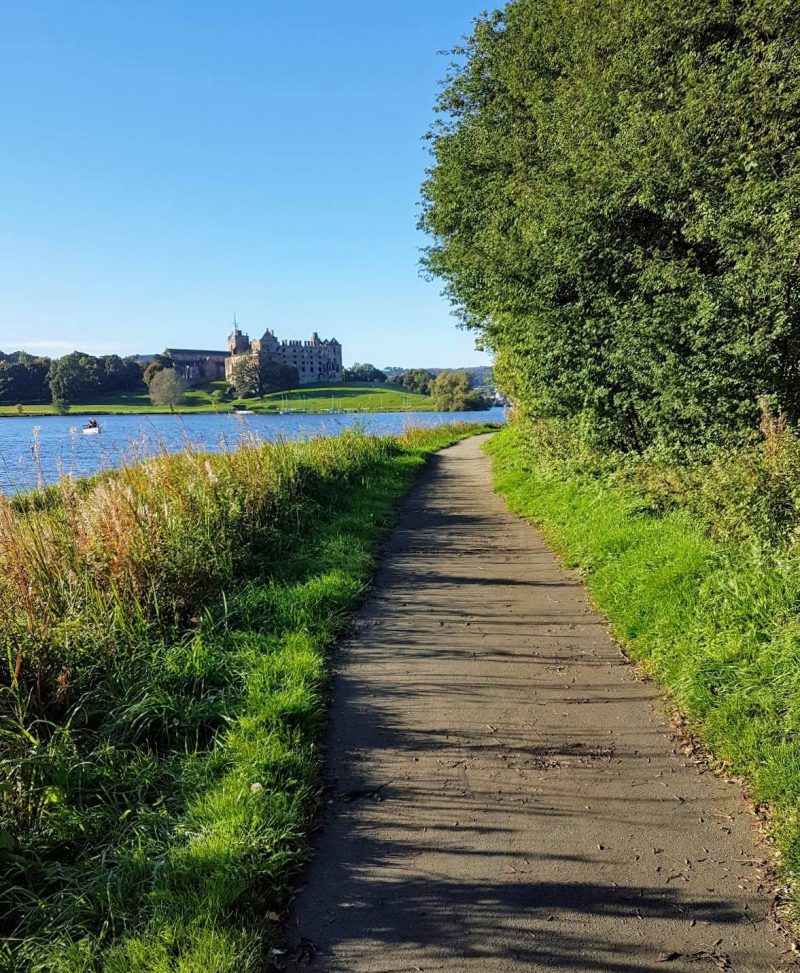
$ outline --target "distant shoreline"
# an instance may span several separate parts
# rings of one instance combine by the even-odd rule
[[[0,411],[0,419],[63,418],[77,418],[123,416],[174,415],[187,416],[204,414],[211,415],[234,415],[238,412],[244,415],[269,415],[273,416],[292,415],[358,414],[395,413],[422,413],[436,411],[430,406],[411,406],[407,407],[387,406],[372,408],[300,409],[252,408],[247,411],[230,408],[215,408],[196,407],[172,410],[155,407],[151,409],[138,408],[109,410],[103,407],[76,406],[67,413],[60,413],[54,410],[17,412],[13,411]]]
[[[188,389],[185,402],[174,410],[175,414],[185,415],[202,414],[229,414],[241,409],[262,415],[294,414],[412,412],[434,411],[430,396],[412,392],[392,383],[352,383],[332,385],[311,384],[287,391],[268,393],[262,397],[232,399],[220,394],[227,388],[222,381]],[[121,415],[166,415],[173,414],[168,406],[154,406],[145,391],[104,398],[95,402],[80,402],[72,405],[66,416],[79,417]],[[0,404],[0,418],[36,418],[62,415],[48,402],[23,404],[21,413],[17,411],[17,403]]]

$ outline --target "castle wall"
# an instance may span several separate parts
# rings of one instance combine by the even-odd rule
[[[342,346],[334,339],[321,340],[315,332],[308,341],[292,340],[278,340],[270,330],[260,339],[251,340],[236,330],[229,340],[229,346],[231,353],[225,362],[225,375],[228,380],[232,379],[234,364],[241,355],[263,353],[271,364],[292,366],[297,368],[301,385],[319,382],[339,382],[342,378]]]
[[[229,357],[229,352],[188,349],[166,349],[164,353],[174,361],[176,370],[191,385],[211,381],[220,380],[226,378],[226,364]]]

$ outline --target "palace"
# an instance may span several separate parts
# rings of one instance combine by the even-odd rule
[[[175,361],[175,369],[192,385],[223,379],[232,382],[235,362],[243,356],[263,356],[269,365],[287,365],[296,367],[301,385],[319,382],[338,382],[342,380],[342,347],[336,339],[320,339],[315,331],[308,341],[278,339],[272,330],[267,330],[261,339],[251,339],[234,324],[234,329],[228,338],[228,347],[226,351],[191,349],[167,348],[163,354]]]
[[[236,326],[228,339],[229,356],[225,362],[225,376],[230,382],[237,359],[244,355],[262,355],[270,365],[286,365],[296,367],[301,385],[319,382],[338,382],[342,380],[342,347],[336,339],[320,339],[315,331],[307,341],[278,339],[272,330],[267,330],[261,338],[252,340]]]

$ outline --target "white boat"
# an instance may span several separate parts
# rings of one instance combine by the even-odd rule
[[[101,431],[99,424],[92,425],[88,424],[83,426],[82,431],[84,435],[99,435]]]

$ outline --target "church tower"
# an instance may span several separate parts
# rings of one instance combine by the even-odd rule
[[[245,353],[250,350],[250,340],[248,335],[243,333],[239,328],[234,315],[233,330],[228,337],[228,350],[233,355]]]

